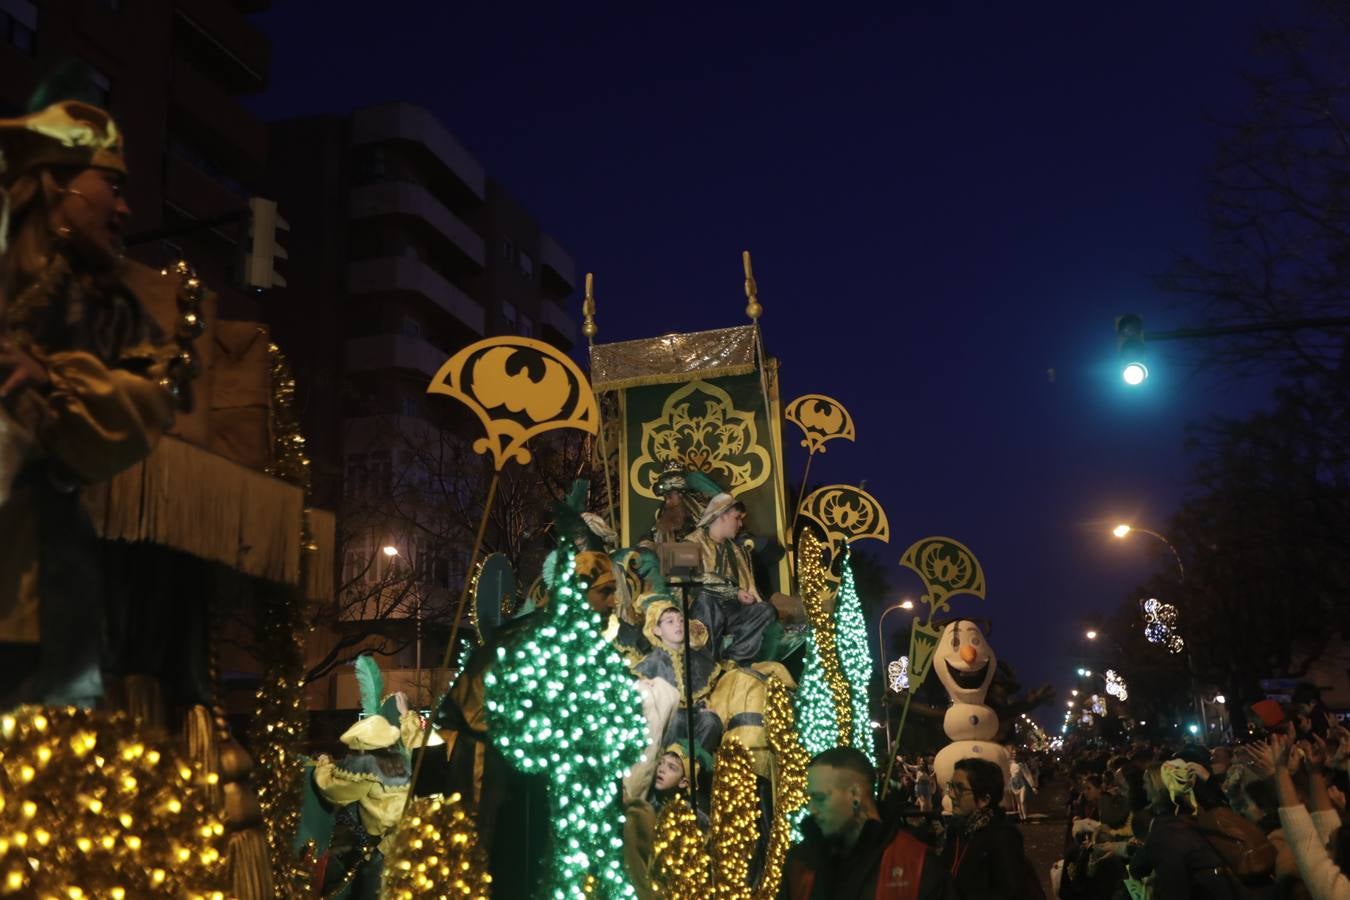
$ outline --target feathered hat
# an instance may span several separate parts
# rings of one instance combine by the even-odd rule
[[[711,498],[721,492],[721,488],[708,476],[698,470],[687,470],[681,462],[673,460],[667,463],[653,487],[654,493],[663,497],[672,491],[677,491],[697,494]]]

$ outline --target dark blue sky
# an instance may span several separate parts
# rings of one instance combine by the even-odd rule
[[[1112,317],[1136,310],[1157,330],[1197,322],[1151,282],[1180,251],[1204,249],[1204,185],[1219,120],[1242,113],[1254,26],[1274,12],[1273,3],[1086,4],[908,3],[904,12],[826,4],[543,5],[395,3],[318,16],[310,3],[281,3],[257,20],[275,41],[271,88],[254,106],[269,119],[404,99],[431,108],[596,279],[601,341],[743,323],[740,250],[753,252],[768,350],[782,359],[786,397],[817,391],[844,401],[857,419],[858,444],[833,443],[812,476],[866,484],[888,510],[894,543],[881,549],[892,563],[912,540],[939,532],[966,541],[987,568],[989,598],[959,601],[956,610],[994,620],[993,646],[1031,684],[1067,685],[1084,620],[1115,607],[1158,563],[1153,546],[1112,541],[1106,530],[1119,517],[1160,528],[1184,495],[1190,464],[1184,452],[1185,423],[1213,413],[1240,413],[1265,399],[1264,387],[1193,373],[1194,349],[1171,347],[1142,394],[1126,395],[1115,379]],[[915,585],[897,566],[897,584]]]

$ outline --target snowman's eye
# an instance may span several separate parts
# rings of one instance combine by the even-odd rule
[[[958,636],[954,634],[952,640],[951,645],[954,650],[960,646],[960,641]]]
[[[972,641],[972,645],[975,646],[980,646],[982,642],[978,639],[973,639]]]

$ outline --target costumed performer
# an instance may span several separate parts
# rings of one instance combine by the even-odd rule
[[[339,763],[322,754],[313,761],[306,793],[313,791],[303,806],[300,841],[314,840],[320,852],[327,847],[327,862],[323,867],[324,895],[346,900],[375,900],[378,896],[385,846],[400,818],[409,794],[411,771],[410,748],[420,743],[422,726],[419,716],[408,707],[406,695],[400,692],[382,698],[384,683],[378,664],[368,655],[354,661],[364,716],[338,739],[351,751]],[[314,815],[320,809],[330,813]],[[341,891],[336,888],[349,881]],[[315,796],[323,803],[315,805]]]
[[[641,900],[657,900],[661,895],[652,878],[656,824],[665,806],[678,795],[687,795],[692,777],[692,768],[687,752],[687,745],[677,743],[669,745],[659,757],[651,790],[646,797],[627,801],[624,812],[624,838],[625,864],[631,881]],[[694,812],[700,830],[706,835],[709,827],[709,820],[705,811],[695,803]]]
[[[174,417],[173,349],[123,282],[123,231],[131,215],[123,193],[128,175],[120,130],[106,111],[85,103],[64,99],[20,118],[0,120],[0,225],[0,303],[3,307],[3,331],[0,335],[0,399],[6,419],[0,441],[9,496],[0,509],[0,701],[92,707],[104,692],[100,660],[106,612],[96,533],[80,498],[80,487],[108,479],[146,457]]]
[[[652,489],[662,502],[656,513],[652,527],[640,544],[653,549],[660,544],[685,541],[697,526],[708,501],[720,493],[721,489],[711,478],[698,471],[687,471],[677,460],[667,463]]]
[[[688,698],[692,692],[695,743],[709,758],[716,752],[723,733],[722,718],[708,706],[708,698],[722,670],[709,653],[707,627],[695,618],[690,619],[688,666],[686,671],[685,620],[679,607],[669,595],[655,594],[639,598],[644,611],[644,636],[652,648],[633,668],[648,727],[648,746],[642,762],[634,766],[625,780],[625,797],[630,799],[647,794],[659,761],[656,750],[688,739]]]
[[[707,625],[713,658],[743,665],[752,661],[760,651],[766,629],[778,618],[774,607],[764,601],[755,585],[752,562],[747,549],[735,540],[744,522],[745,507],[730,494],[720,493],[710,501],[689,540],[700,546],[701,570],[697,578],[699,585],[693,605],[693,615]],[[731,642],[723,648],[724,637]]]

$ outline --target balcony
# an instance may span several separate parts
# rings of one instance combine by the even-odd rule
[[[485,242],[480,236],[442,204],[428,191],[419,185],[403,182],[383,182],[353,188],[350,201],[350,215],[355,219],[392,215],[403,215],[417,218],[446,239],[481,269],[485,266]]]
[[[456,319],[476,335],[484,335],[486,327],[486,315],[482,306],[437,272],[416,258],[404,257],[388,257],[354,262],[348,267],[348,292],[350,296],[404,292],[420,294]]]
[[[397,369],[413,371],[432,378],[448,358],[448,354],[422,339],[402,335],[386,334],[349,339],[346,343],[346,368],[349,373]]]
[[[565,295],[573,292],[577,286],[574,263],[570,256],[547,234],[542,234],[541,238],[540,251],[540,261],[551,273],[561,285],[563,289],[557,292]]]
[[[247,111],[217,83],[213,81],[180,55],[174,59],[171,92],[171,97],[176,113],[192,121],[195,130],[204,131],[234,152],[230,154],[249,167],[260,168],[267,158],[267,130],[263,122]]]
[[[403,140],[421,144],[481,201],[485,198],[485,174],[483,168],[443,126],[432,114],[418,106],[406,103],[395,103],[358,110],[352,117],[352,141],[355,145]]]
[[[561,306],[549,300],[543,300],[540,304],[540,319],[542,324],[556,333],[566,343],[569,348],[577,343],[578,329],[575,320],[565,312]]]
[[[233,91],[244,93],[257,92],[265,86],[271,50],[269,38],[246,18],[245,12],[231,5],[205,0],[175,0],[177,37],[181,43],[192,44],[196,55],[218,72]]]

